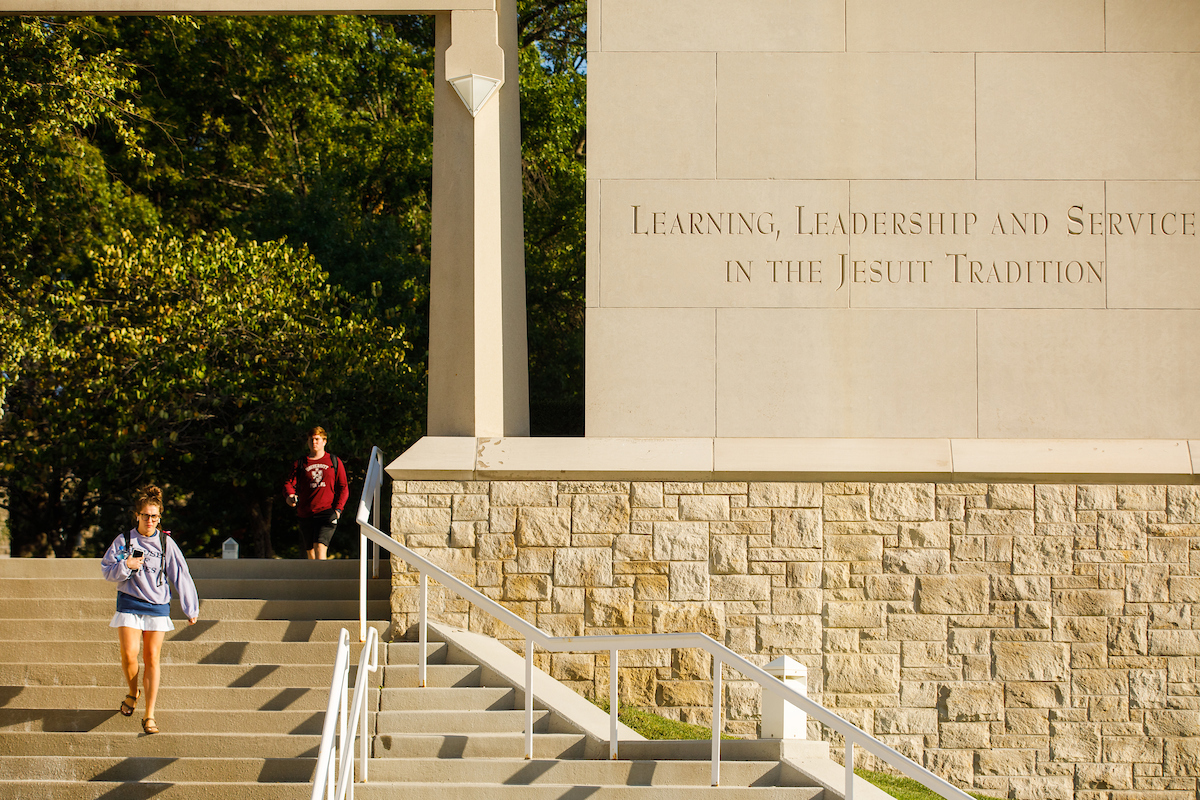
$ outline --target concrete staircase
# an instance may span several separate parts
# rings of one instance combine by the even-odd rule
[[[0,799],[182,798],[308,798],[340,628],[345,626],[358,639],[358,561],[194,560],[188,562],[202,599],[200,622],[188,627],[175,603],[176,630],[168,635],[162,651],[163,675],[156,715],[162,733],[148,737],[141,732],[142,703],[130,719],[116,711],[127,688],[120,670],[116,632],[107,626],[115,607],[115,585],[103,581],[97,559],[0,559]],[[389,619],[387,562],[382,563],[383,578],[369,582],[368,618]],[[387,623],[372,623],[386,635]]]
[[[116,712],[124,692],[114,631],[108,628],[115,587],[101,580],[98,561],[0,559],[0,799],[166,798],[308,798],[339,629],[346,626],[357,640],[357,562],[254,561],[191,561],[202,601],[200,622],[191,628],[178,621],[163,648],[163,683],[156,716],[163,733],[146,737],[140,730],[141,705],[131,719]],[[428,688],[417,688],[416,643],[381,644],[382,669],[373,676],[370,783],[355,786],[358,798],[472,798],[676,800],[684,790],[746,800],[835,800],[841,796],[839,767],[827,759],[824,743],[803,743],[802,758],[790,758],[778,742],[724,742],[720,788],[710,788],[709,743],[622,741],[618,761],[607,761],[607,715],[539,672],[535,684],[535,760],[524,760],[522,659],[493,640],[438,625],[429,648]],[[388,617],[388,581],[385,576],[369,588],[369,617]],[[880,797],[856,781],[860,798]],[[373,623],[387,641],[386,623]]]

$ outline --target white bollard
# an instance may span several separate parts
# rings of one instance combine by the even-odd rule
[[[806,739],[807,714],[802,710],[765,689],[762,693],[761,710],[761,739]],[[807,698],[807,667],[785,655],[766,665],[763,669],[786,684]]]
[[[239,559],[239,546],[236,540],[231,537],[224,541],[222,549],[222,559]]]

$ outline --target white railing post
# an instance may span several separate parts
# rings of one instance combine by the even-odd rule
[[[360,633],[360,642],[366,642],[366,616],[367,584],[366,565],[368,541],[364,527],[360,525],[360,553],[359,576],[359,611]]]
[[[846,735],[845,752],[844,760],[845,762],[845,789],[844,796],[845,800],[853,800],[854,790],[854,745],[852,739]]]
[[[722,680],[722,662],[714,653],[713,658],[713,691],[712,728],[712,757],[711,780],[712,786],[719,786],[720,762],[721,706]]]
[[[348,658],[343,673],[344,679],[342,686],[340,701],[338,750],[339,755],[338,764],[338,775],[344,766],[344,762],[348,755],[352,760],[353,754],[352,748],[347,747],[347,728],[349,681],[349,660]]]
[[[354,800],[354,736],[361,730],[361,760],[359,766],[360,779],[365,781],[367,772],[368,699],[370,692],[370,675],[378,671],[378,651],[379,637],[377,628],[370,628],[368,634],[367,641],[361,650],[354,685],[348,720],[345,729],[349,738],[344,739],[341,744],[337,777],[337,792],[334,800]]]
[[[425,573],[421,571],[419,579],[419,609],[418,642],[419,646],[418,663],[418,686],[424,689],[427,685],[427,628],[428,606],[428,579]]]
[[[527,638],[525,649],[525,756],[527,760],[533,759],[533,651],[534,643],[532,638]]]
[[[609,676],[610,684],[609,693],[610,715],[610,744],[609,753],[610,759],[614,760],[618,759],[618,718],[619,712],[618,693],[618,650],[613,648],[610,652],[610,663]]]
[[[380,529],[379,521],[380,513],[380,494],[379,485],[377,485],[374,492],[372,509],[373,513],[373,526]],[[378,544],[374,544],[373,551],[372,578],[379,578],[379,570],[380,548]],[[364,540],[364,547],[366,543]]]
[[[360,741],[360,761],[359,780],[365,783],[368,779],[369,739],[369,733],[368,716],[366,707],[370,689],[368,683],[364,688],[364,696],[362,703]],[[375,647],[378,648],[378,642],[376,638]],[[354,790],[351,786],[351,796]]]

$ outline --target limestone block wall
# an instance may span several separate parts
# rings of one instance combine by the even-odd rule
[[[811,696],[936,772],[977,791],[1016,798],[1195,798],[1200,768],[1200,617],[1192,614],[1200,593],[1200,487],[1192,485],[1046,485],[1012,484],[499,481],[400,481],[393,488],[392,530],[398,538],[554,635],[703,630],[759,664],[785,653],[808,666]],[[691,651],[622,653],[619,689],[623,702],[708,725],[712,664]],[[587,696],[607,696],[607,655],[538,653],[538,665]],[[431,584],[431,613],[435,618],[518,644],[515,632]],[[760,690],[726,670],[724,708],[727,731],[756,734]],[[392,600],[393,621],[403,628],[416,623],[416,573],[396,572]]]

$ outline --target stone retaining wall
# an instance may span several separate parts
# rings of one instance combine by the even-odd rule
[[[936,772],[979,792],[1017,798],[1196,798],[1200,761],[1200,619],[1191,609],[1200,596],[1200,486],[858,483],[488,481],[400,481],[393,486],[392,531],[406,543],[553,635],[701,630],[760,664],[785,653],[808,666],[811,696]],[[709,724],[712,664],[691,652],[643,651],[621,655],[622,701],[683,720]],[[538,653],[539,666],[588,696],[607,696],[607,655]],[[431,585],[431,615],[440,620],[515,642],[515,632]],[[728,732],[756,734],[760,690],[726,670],[724,708]],[[416,574],[396,573],[392,599],[393,621],[404,628],[416,622]]]

